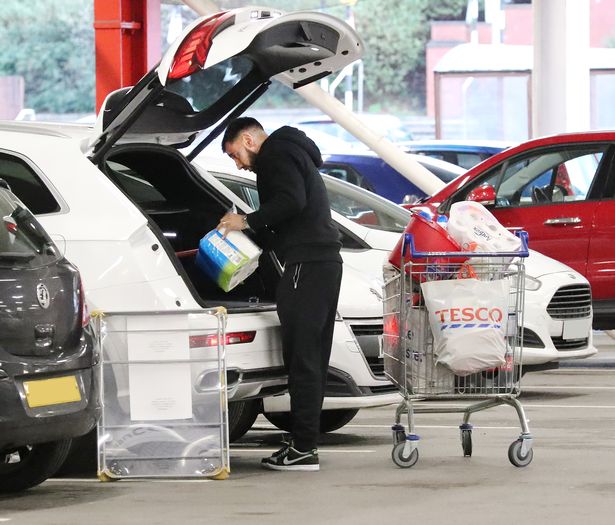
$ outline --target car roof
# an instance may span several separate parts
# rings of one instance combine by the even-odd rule
[[[465,169],[449,162],[422,155],[411,153],[407,154],[415,161],[425,166],[431,166],[460,175],[466,172]],[[336,159],[345,159],[349,160],[354,157],[357,160],[362,160],[383,161],[374,151],[366,151],[368,152],[352,153],[345,152],[343,153],[339,153],[323,154],[323,159],[326,163],[332,156]],[[334,163],[336,160],[332,160]]]
[[[461,140],[449,139],[436,139],[430,140],[411,141],[403,143],[403,147],[407,148],[410,151],[431,151],[435,150],[444,151],[456,151],[465,152],[470,151],[474,152],[495,153],[512,146],[514,143],[510,142],[493,140],[475,140],[465,139]]]
[[[14,132],[28,134],[33,134],[58,138],[68,138],[79,139],[88,138],[93,133],[93,128],[87,125],[70,123],[29,121],[4,121],[0,120],[0,131]]]

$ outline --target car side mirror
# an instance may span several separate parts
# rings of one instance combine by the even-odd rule
[[[471,190],[466,197],[466,200],[471,201],[477,202],[485,206],[493,206],[496,201],[496,192],[494,187],[490,185],[482,185]]]
[[[418,203],[420,199],[419,196],[412,194],[413,195],[408,194],[404,196],[402,204],[413,204]]]

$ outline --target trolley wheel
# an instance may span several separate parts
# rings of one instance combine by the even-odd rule
[[[531,448],[523,455],[522,451],[523,439],[517,439],[516,441],[512,442],[509,448],[508,453],[508,457],[510,461],[514,466],[519,467],[524,467],[530,464],[533,458],[533,449]]]
[[[97,474],[97,478],[102,482],[114,482],[119,481],[119,478],[110,476],[107,472],[103,471],[99,471]]]
[[[215,475],[211,477],[211,479],[216,480],[225,480],[229,478],[230,474],[230,469],[226,468],[223,468],[220,472]]]
[[[392,453],[392,457],[393,461],[398,467],[403,468],[409,468],[415,465],[418,460],[419,456],[419,452],[417,448],[413,449],[409,455],[405,457],[404,453],[405,439],[404,442],[397,443],[393,448]]]
[[[461,432],[461,441],[464,457],[472,457],[472,429],[462,429]]]

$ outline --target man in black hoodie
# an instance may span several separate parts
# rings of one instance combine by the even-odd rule
[[[274,232],[274,251],[284,263],[284,272],[276,292],[277,309],[282,331],[284,364],[287,370],[291,407],[291,441],[270,457],[261,460],[264,467],[276,470],[319,470],[317,445],[322,407],[342,273],[340,233],[332,222],[328,195],[318,168],[323,163],[319,149],[302,131],[285,126],[268,135],[254,118],[244,117],[230,122],[223,139],[222,148],[235,162],[239,169],[248,169],[256,173],[260,209],[246,216],[228,212],[221,220],[218,229],[239,230],[249,227],[255,230],[266,228]]]

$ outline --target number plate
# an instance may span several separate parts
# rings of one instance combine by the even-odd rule
[[[73,375],[41,380],[27,381],[23,383],[27,401],[29,408],[35,408],[54,405],[81,401],[81,393],[75,376]]]
[[[587,318],[588,319],[576,319],[564,321],[563,326],[563,331],[562,338],[565,340],[576,339],[580,339],[587,338],[589,334],[591,319]]]

